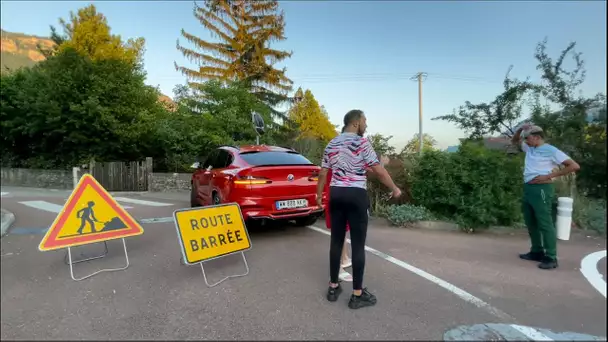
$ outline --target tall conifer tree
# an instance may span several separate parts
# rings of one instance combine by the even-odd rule
[[[293,53],[269,48],[272,42],[285,40],[284,31],[284,14],[279,10],[277,0],[206,0],[203,6],[195,5],[194,15],[204,27],[210,31],[217,41],[213,42],[204,40],[182,29],[181,36],[195,46],[192,50],[177,42],[177,49],[187,58],[199,66],[194,69],[175,64],[176,69],[186,76],[194,86],[209,80],[240,81],[248,85],[252,93],[271,106],[276,105],[288,99],[287,94],[292,88],[292,81],[287,77],[285,68],[278,69],[275,65],[289,57]]]

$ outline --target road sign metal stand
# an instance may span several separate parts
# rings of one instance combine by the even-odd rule
[[[227,280],[231,278],[243,277],[249,274],[249,268],[244,252],[239,252],[242,256],[245,266],[246,270],[245,273],[235,275],[227,276],[213,284],[209,284],[203,265],[205,261],[200,262],[200,265],[204,279],[205,282],[208,287],[214,287]],[[209,261],[211,260],[206,260]]]
[[[104,255],[91,258],[74,261],[72,259],[71,248],[67,247],[68,264],[70,268],[70,272],[71,276],[74,281],[80,281],[91,277],[97,274],[104,272],[119,271],[127,269],[129,266],[129,260],[127,251],[126,242],[124,238],[120,239],[122,240],[125,256],[126,261],[126,265],[120,268],[106,269],[102,269],[95,272],[86,276],[79,278],[75,278],[73,269],[73,265],[77,263],[92,260],[98,259],[106,256],[108,251],[106,242],[103,243],[106,244],[105,251]]]
[[[83,259],[77,260],[72,260],[72,264],[75,264],[88,261],[99,259],[104,257],[107,256],[108,252],[107,242],[105,241],[103,242],[104,246],[104,253],[98,256]],[[64,264],[69,265],[68,255],[70,251],[69,248],[64,257]]]

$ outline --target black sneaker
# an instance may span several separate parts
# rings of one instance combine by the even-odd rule
[[[557,260],[547,256],[545,256],[541,261],[539,265],[537,266],[541,269],[550,270],[550,269],[554,269],[558,267],[558,263]]]
[[[333,302],[337,301],[338,298],[342,291],[341,285],[339,283],[338,286],[334,288],[334,287],[329,286],[327,294],[327,300],[331,302]]]
[[[529,253],[521,254],[520,253],[519,257],[524,260],[535,261],[539,262],[542,261],[545,256],[546,255],[542,252],[527,252]]]
[[[365,288],[364,288],[361,295],[359,296],[352,294],[349,301],[348,306],[349,308],[353,309],[357,309],[369,306],[374,306],[377,302],[377,301],[376,297],[372,294]]]

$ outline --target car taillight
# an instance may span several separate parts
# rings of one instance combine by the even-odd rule
[[[238,177],[232,181],[236,185],[244,185],[246,186],[253,185],[270,184],[271,182],[272,181],[266,178],[249,176],[246,176],[242,177]]]

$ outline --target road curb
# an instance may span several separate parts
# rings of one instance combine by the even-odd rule
[[[8,230],[12,224],[15,220],[15,218],[14,214],[4,209],[1,209],[1,216],[0,233],[0,237],[3,237],[8,231]]]

